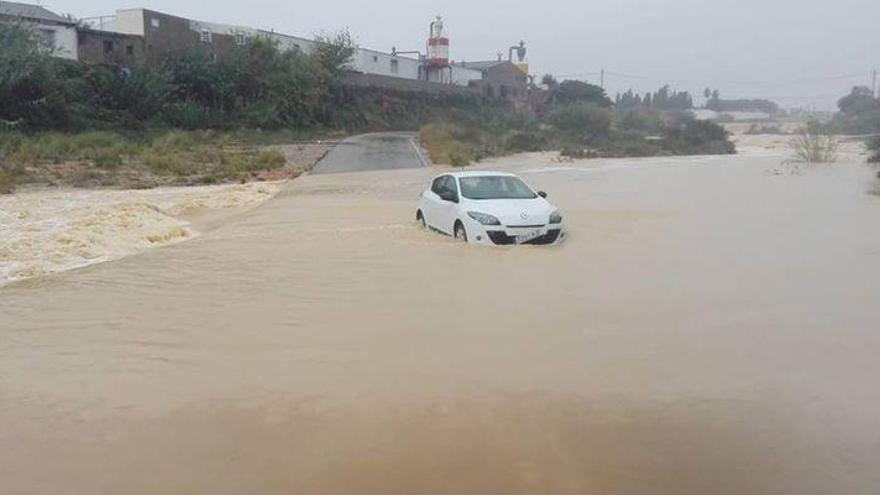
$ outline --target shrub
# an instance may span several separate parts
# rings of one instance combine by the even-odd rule
[[[457,146],[452,148],[447,151],[447,155],[449,164],[456,167],[464,167],[470,165],[472,160],[471,156],[466,149],[460,146]]]
[[[795,160],[804,163],[832,163],[836,161],[839,147],[839,142],[836,137],[829,134],[822,134],[805,131],[798,136],[791,144],[795,156]]]
[[[173,103],[166,108],[164,112],[164,120],[172,126],[190,130],[212,127],[212,119],[210,110],[201,104],[194,101],[184,101]]]
[[[459,125],[448,123],[440,123],[426,126],[421,129],[419,135],[421,141],[427,150],[430,158],[434,163],[458,166],[467,166],[475,159],[481,146],[481,142],[476,138],[477,132],[471,132]]]
[[[578,134],[588,140],[599,137],[607,136],[610,130],[612,121],[612,114],[609,110],[588,104],[583,104],[557,108],[548,117],[547,121],[557,129],[565,133]]]
[[[19,174],[14,170],[0,162],[0,194],[10,194],[14,192],[18,184],[18,178]]]
[[[672,120],[664,129],[662,147],[670,153],[687,155],[702,154],[732,154],[736,152],[735,146],[729,138],[729,133],[721,126],[711,121],[697,120],[688,115],[680,115]]]
[[[145,151],[141,156],[141,161],[153,172],[159,174],[168,174],[183,175],[189,172],[190,168],[185,165],[179,157],[171,154],[153,149]]]
[[[565,104],[587,104],[607,108],[612,106],[613,102],[608,97],[603,88],[586,82],[574,80],[566,80],[554,86],[551,90],[551,97],[554,101]]]
[[[95,150],[95,152],[92,159],[95,165],[102,168],[115,168],[122,164],[123,159],[122,154],[118,148],[104,148]]]
[[[540,151],[547,148],[548,140],[546,136],[536,131],[512,131],[505,136],[503,144],[504,151],[517,152],[523,152]]]
[[[221,157],[221,162],[224,166],[224,168],[215,172],[221,176],[239,179],[243,179],[252,173],[264,170],[271,170],[279,168],[285,165],[286,161],[282,153],[276,150],[267,150],[256,152],[249,150],[236,150],[232,151],[224,152]]]
[[[658,113],[647,111],[626,111],[619,115],[617,125],[620,129],[630,131],[638,131],[648,133],[659,133],[663,131],[664,127],[663,121]]]
[[[880,137],[875,137],[870,140],[868,144],[868,148],[871,153],[869,156],[868,161],[871,163],[880,163]]]

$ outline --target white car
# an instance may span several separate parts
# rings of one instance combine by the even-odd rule
[[[468,171],[443,174],[433,179],[430,189],[422,193],[415,219],[422,225],[466,242],[490,245],[535,244],[557,244],[565,238],[562,217],[558,209],[548,202],[544,192],[536,192],[518,177],[508,173]]]

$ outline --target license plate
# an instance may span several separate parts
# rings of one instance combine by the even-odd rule
[[[514,237],[514,244],[522,244],[530,241],[542,236],[543,234],[541,230],[537,230],[532,232]]]

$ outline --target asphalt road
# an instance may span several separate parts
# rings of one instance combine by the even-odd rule
[[[388,133],[373,133],[354,136],[343,141],[327,154],[312,170],[310,174],[324,174],[382,170],[405,169],[426,167],[426,163],[414,141],[415,133],[407,132],[390,132]]]

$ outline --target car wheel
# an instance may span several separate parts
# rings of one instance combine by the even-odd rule
[[[456,221],[454,228],[454,238],[460,241],[467,242],[467,234],[465,229],[463,225],[460,221]]]
[[[420,225],[423,228],[427,228],[427,226],[422,212],[419,209],[416,214],[416,220]]]

